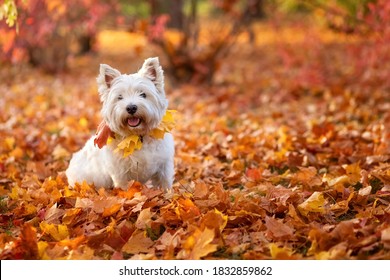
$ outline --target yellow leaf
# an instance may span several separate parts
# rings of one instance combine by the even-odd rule
[[[142,149],[142,138],[137,135],[131,135],[119,142],[119,143],[114,151],[117,152],[123,151],[123,157],[127,157],[134,153],[134,151]],[[158,127],[152,130],[149,135],[156,139],[160,139],[164,138],[165,133],[170,131],[174,126],[174,118],[173,114],[177,111],[171,110],[167,110],[165,115],[163,117],[161,122]],[[113,143],[113,138],[109,137],[107,140],[107,145]]]
[[[309,212],[325,213],[325,207],[326,201],[323,195],[323,193],[319,192],[314,192],[311,196],[298,206],[298,210],[300,211],[302,215],[307,216]]]
[[[269,246],[270,251],[272,259],[280,259],[278,260],[285,259],[291,259],[291,256],[293,255],[293,251],[292,253],[291,249],[283,247],[282,248],[278,247],[275,243],[270,243]]]
[[[315,259],[318,260],[329,260],[330,258],[330,252],[328,251],[322,251],[320,252],[315,254]]]
[[[84,128],[87,128],[88,126],[88,120],[84,117],[82,117],[79,121],[80,126]]]
[[[172,115],[178,111],[174,110],[166,110],[166,114],[163,116],[162,121],[164,123],[173,123],[175,122],[174,117],[174,115]]]
[[[40,259],[44,260],[48,260],[50,259],[46,252],[46,250],[49,245],[46,241],[39,241],[37,245],[38,245],[38,254]]]
[[[115,150],[115,152],[123,151],[123,157],[126,157],[132,154],[136,150],[140,150],[142,147],[142,143],[141,138],[137,135],[130,135],[120,142]]]
[[[9,150],[13,150],[15,146],[15,141],[16,141],[14,137],[6,137],[4,141],[6,145]]]
[[[174,127],[175,123],[174,114],[175,113],[177,112],[174,110],[167,110],[165,115],[163,117],[161,122],[159,126],[151,131],[150,134],[153,138],[160,139],[164,138],[164,136],[166,132],[170,132]]]
[[[66,225],[60,225],[50,224],[44,221],[40,223],[40,227],[43,232],[44,233],[48,234],[57,241],[60,241],[68,237],[69,237],[69,233],[68,229]]]
[[[150,133],[150,137],[151,136],[156,139],[163,139],[165,134],[165,131],[159,128],[157,128],[153,129]]]
[[[13,187],[10,194],[9,195],[10,198],[14,200],[16,200],[19,196],[19,187]]]
[[[70,187],[65,186],[64,191],[64,197],[77,197],[79,194],[77,192],[70,189],[68,188]]]
[[[36,206],[35,206],[32,204],[26,204],[25,206],[24,215],[27,215],[25,216],[33,214],[37,212],[37,210]]]

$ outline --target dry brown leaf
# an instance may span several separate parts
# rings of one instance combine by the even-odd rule
[[[147,237],[145,231],[139,230],[135,230],[125,245],[123,246],[122,251],[131,254],[147,253],[151,251],[151,247],[152,247],[154,243],[151,239]]]

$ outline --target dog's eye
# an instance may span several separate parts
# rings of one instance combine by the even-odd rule
[[[123,98],[122,94],[121,96],[120,94],[117,99],[120,100],[124,99]]]
[[[142,98],[146,98],[146,94],[145,93],[141,93],[140,95]]]

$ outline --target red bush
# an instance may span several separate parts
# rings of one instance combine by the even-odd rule
[[[33,64],[43,66],[46,70],[53,71],[63,70],[66,66],[66,61],[70,53],[71,43],[85,36],[93,37],[96,32],[98,23],[102,21],[109,12],[115,10],[114,2],[99,0],[71,0],[67,1],[31,0],[27,1],[15,0],[18,9],[17,28],[10,27],[4,22],[0,22],[0,37],[5,38],[0,40],[2,51],[0,55],[0,60],[5,61],[18,62],[21,60],[28,60]]]

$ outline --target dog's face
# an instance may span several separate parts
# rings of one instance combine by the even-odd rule
[[[158,58],[148,58],[144,63],[142,67],[137,73],[128,75],[122,74],[117,70],[105,64],[100,65],[100,73],[97,79],[100,97],[103,104],[101,112],[104,119],[112,131],[122,136],[127,136],[132,134],[139,135],[146,135],[150,131],[158,126],[168,106],[168,102],[165,96],[163,71],[159,63]]]

